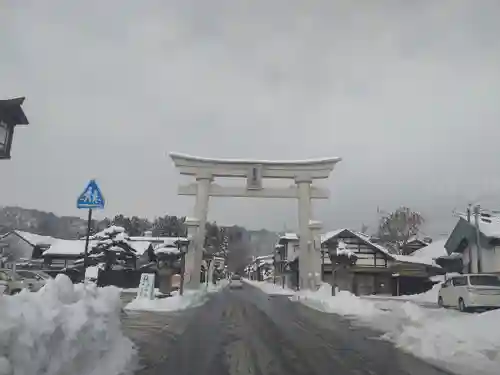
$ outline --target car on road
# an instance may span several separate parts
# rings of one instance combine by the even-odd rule
[[[241,281],[241,276],[237,275],[233,275],[230,280],[229,287],[232,289],[241,289],[243,286],[242,279]]]
[[[464,274],[459,276],[455,276],[448,279],[442,284],[438,294],[438,305],[441,307],[452,307],[457,308],[462,312],[474,310],[478,310],[495,309],[500,308],[500,276],[492,274]]]
[[[25,282],[24,278],[19,275],[11,269],[0,269],[0,289],[2,292],[2,294],[6,294],[11,295],[19,293],[22,289],[29,289],[33,286]]]

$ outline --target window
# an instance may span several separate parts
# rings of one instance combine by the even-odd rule
[[[5,151],[7,148],[9,141],[9,136],[10,134],[8,125],[5,122],[1,121],[0,122],[0,150]]]
[[[500,287],[500,277],[493,275],[479,275],[475,276],[469,276],[470,284],[476,286],[491,286]]]
[[[465,277],[456,277],[452,279],[453,281],[453,285],[456,286],[466,286],[467,284],[467,278]]]
[[[443,285],[444,287],[448,287],[452,285],[451,284],[452,280],[450,279],[448,279]]]

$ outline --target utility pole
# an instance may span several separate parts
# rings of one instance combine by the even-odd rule
[[[482,272],[482,251],[480,241],[480,230],[479,226],[480,214],[480,206],[475,204],[474,209],[475,224],[476,232],[476,238],[477,260],[477,272],[480,273]]]

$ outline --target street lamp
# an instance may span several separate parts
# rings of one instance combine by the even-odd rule
[[[184,290],[184,285],[185,263],[185,257],[188,250],[189,243],[189,239],[180,239],[180,237],[177,241],[177,247],[181,254],[181,277],[180,282],[179,293],[182,297]]]
[[[25,97],[19,98],[4,100],[0,100],[0,159],[11,159],[11,149],[14,132],[14,127],[18,125],[28,125],[29,123],[21,107],[25,99]]]

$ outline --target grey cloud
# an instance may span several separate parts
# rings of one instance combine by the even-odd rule
[[[190,214],[193,200],[175,195],[177,184],[181,180],[165,153],[173,150],[204,156],[273,159],[297,159],[331,155],[345,158],[326,184],[333,191],[330,202],[315,203],[315,213],[328,226],[360,226],[362,222],[375,223],[377,205],[389,209],[405,203],[427,214],[433,232],[445,231],[452,221],[451,209],[479,196],[497,190],[500,184],[494,173],[500,165],[497,143],[500,112],[497,103],[500,92],[499,1],[442,0],[438,1],[301,1],[297,0],[255,1],[103,1],[69,2],[61,0],[4,2],[0,5],[1,36],[0,93],[3,97],[27,95],[26,110],[32,125],[18,130],[11,162],[2,162],[2,202],[53,211],[63,214],[75,214],[75,198],[89,178],[97,177],[109,202],[103,216],[118,212],[151,216],[165,213]],[[255,227],[266,226],[276,229],[295,225],[296,203],[241,200],[213,200],[211,218]],[[498,204],[496,198],[488,198],[491,206]]]

